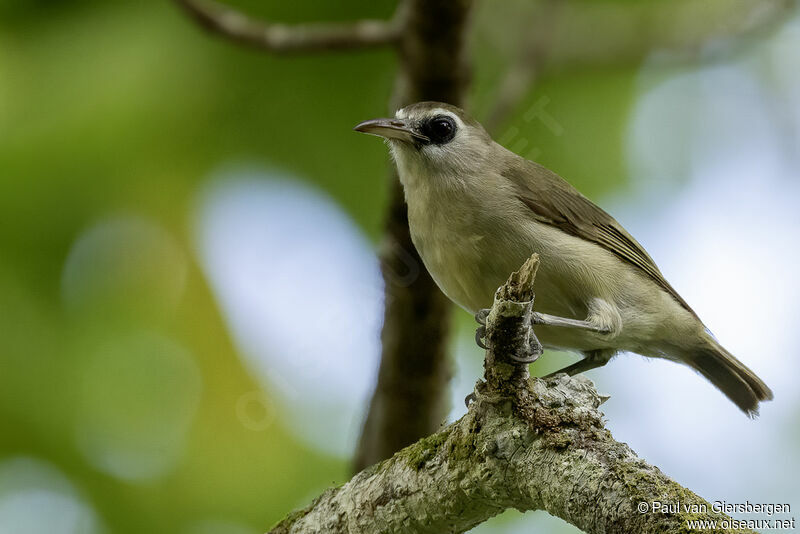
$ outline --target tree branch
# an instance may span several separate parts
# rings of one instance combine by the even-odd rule
[[[175,0],[178,5],[201,26],[207,30],[237,42],[269,51],[282,53],[363,48],[397,44],[402,26],[399,14],[390,21],[372,20],[363,20],[346,24],[323,23],[296,25],[277,24],[254,19],[241,12],[212,0]]]
[[[498,292],[486,325],[489,348],[485,362],[485,379],[476,385],[474,402],[466,415],[440,432],[399,451],[393,457],[359,473],[345,485],[326,491],[304,510],[293,513],[273,528],[271,533],[418,533],[463,532],[510,507],[520,510],[545,510],[590,533],[673,533],[693,531],[688,521],[723,521],[731,518],[714,512],[710,504],[637,457],[628,446],[613,439],[598,410],[601,400],[589,379],[561,374],[546,380],[528,378],[527,366],[514,363],[512,356],[527,357],[536,343],[530,319],[533,307],[533,283],[539,258],[535,254]],[[679,510],[669,513],[641,512],[639,503],[679,504]],[[731,529],[725,532],[753,532]]]
[[[531,90],[542,67],[543,60],[547,55],[553,40],[553,31],[556,26],[555,22],[563,8],[563,3],[555,0],[544,0],[537,9],[534,23],[535,27],[524,36],[522,45],[516,53],[516,57],[500,82],[494,100],[494,106],[484,121],[484,125],[488,132],[496,133],[499,128],[508,118],[525,96]]]
[[[385,317],[382,335],[382,358],[377,382],[354,460],[356,470],[388,457],[401,448],[437,430],[447,411],[447,387],[451,374],[446,350],[451,306],[426,271],[410,237],[404,195],[393,170],[390,177],[390,201],[380,258],[385,284]],[[325,49],[337,49],[394,44],[399,52],[400,67],[389,111],[420,100],[437,100],[462,105],[469,83],[469,64],[466,44],[467,24],[473,0],[401,0],[391,22],[363,21],[348,25],[322,25],[288,26],[257,21],[211,0],[174,0],[205,29],[238,42],[272,52],[297,52]]]
[[[707,46],[716,41],[743,37],[775,27],[796,6],[792,0],[768,0],[756,3],[746,0],[677,0],[672,2],[624,4],[544,1],[533,10],[531,22],[526,22],[522,47],[515,43],[507,52],[516,58],[507,70],[497,89],[497,96],[484,124],[489,131],[495,131],[504,124],[529,92],[535,78],[544,74],[577,68],[626,66],[639,64],[652,54],[659,52],[675,61],[718,58],[721,54],[730,53],[731,47],[718,46],[709,53]],[[488,32],[508,31],[503,23],[495,18],[489,22]],[[494,35],[490,42],[503,42],[502,36]]]

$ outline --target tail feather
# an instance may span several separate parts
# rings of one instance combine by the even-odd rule
[[[688,365],[696,370],[711,382],[744,412],[750,417],[758,416],[758,406],[760,401],[772,400],[774,394],[756,374],[712,339],[708,346],[692,352],[686,356],[685,360]]]

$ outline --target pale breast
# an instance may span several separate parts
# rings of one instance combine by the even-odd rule
[[[496,289],[536,251],[545,259],[552,256],[550,249],[520,224],[509,225],[507,216],[499,218],[487,210],[478,209],[445,210],[409,208],[409,219],[412,239],[420,254],[427,269],[443,292],[461,307],[473,313],[479,309],[491,306]],[[565,293],[553,271],[555,263],[552,259],[542,263],[536,283],[538,297],[537,308],[548,313],[559,313],[571,316],[582,311],[571,303],[573,299]]]
[[[493,292],[499,286],[494,283],[496,278],[485,272],[488,265],[486,259],[486,236],[476,233],[461,235],[455,231],[450,231],[440,227],[433,231],[412,231],[412,238],[419,251],[426,268],[442,291],[452,300],[464,309],[473,312],[491,305]]]

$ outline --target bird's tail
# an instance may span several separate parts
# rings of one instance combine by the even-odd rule
[[[758,405],[760,401],[772,400],[774,394],[759,377],[712,338],[708,337],[702,347],[687,353],[683,359],[687,364],[705,377],[721,391],[746,414],[750,417],[758,416]]]

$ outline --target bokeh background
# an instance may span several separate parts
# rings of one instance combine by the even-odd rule
[[[197,29],[168,1],[0,0],[0,533],[112,533],[247,534],[260,532],[326,488],[349,479],[349,463],[378,366],[383,287],[375,254],[387,198],[387,151],[379,141],[350,132],[359,120],[385,115],[396,66],[394,54],[380,50],[277,58],[209,37]],[[648,248],[666,275],[724,344],[763,377],[776,393],[757,421],[749,420],[700,377],[679,366],[626,354],[589,375],[611,398],[603,407],[613,432],[652,464],[711,501],[788,503],[800,511],[799,377],[800,289],[795,272],[800,258],[800,16],[792,6],[776,22],[737,38],[712,39],[679,60],[659,49],[642,61],[545,72],[496,135],[503,144],[556,170],[611,212]],[[487,2],[479,5],[474,22],[475,84],[469,100],[479,119],[489,115],[509,54],[525,40],[524,5]],[[253,13],[288,22],[389,17],[394,3],[356,0],[334,3],[254,1],[239,3]],[[463,400],[480,374],[482,354],[473,343],[473,319],[458,310],[452,342],[455,366],[451,420],[464,412]],[[541,512],[523,515],[513,511],[476,528],[476,533],[571,532],[575,529]],[[598,2],[574,3],[595,10],[653,9],[653,17],[669,17],[671,3]],[[570,362],[574,356],[548,353],[533,369],[544,373]],[[686,31],[695,33],[707,23],[699,16]],[[590,31],[573,38],[592,40]]]

